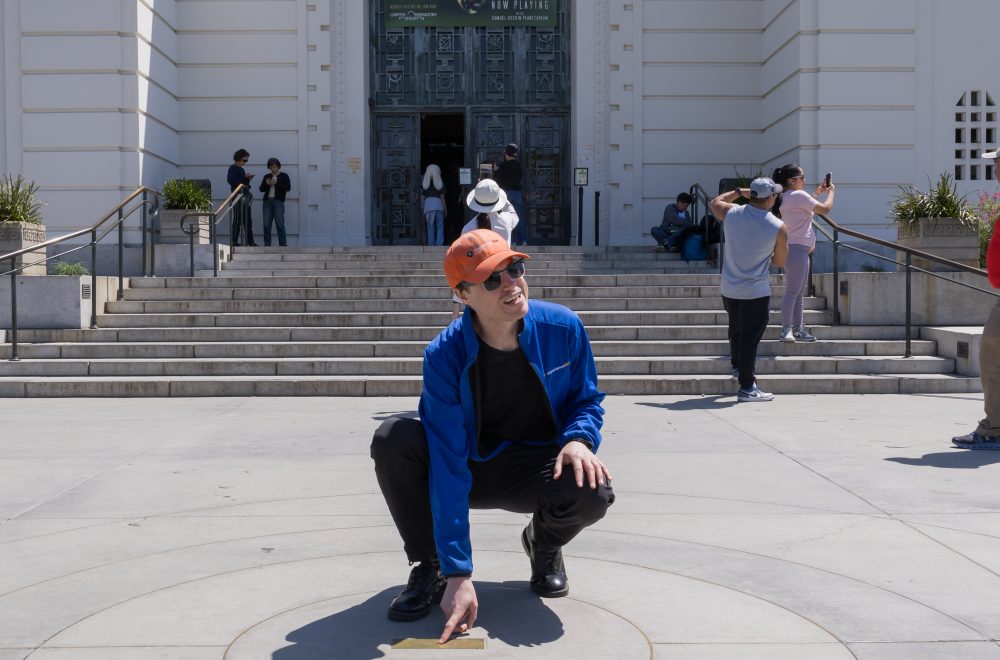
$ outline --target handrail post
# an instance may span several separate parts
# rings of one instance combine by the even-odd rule
[[[190,267],[190,277],[195,277],[195,238],[196,234],[200,233],[200,226],[195,223],[193,232],[189,234],[189,245]]]
[[[595,224],[595,247],[600,245],[599,237],[600,217],[600,191],[594,190],[595,198],[595,208],[594,212]]]
[[[219,265],[218,235],[216,229],[216,218],[217,216],[215,212],[211,212],[209,216],[210,224],[210,242],[212,247],[213,277],[218,277]]]
[[[123,209],[119,207],[118,214],[118,287],[116,300],[121,302],[124,298],[123,291],[124,250],[124,232]],[[94,265],[96,272],[96,262]],[[92,293],[96,294],[96,291]]]
[[[911,296],[912,292],[911,283],[912,269],[911,267],[912,255],[908,250],[906,253],[906,266],[905,285],[906,291],[905,314],[906,319],[905,340],[905,353],[904,357],[908,358],[912,357],[912,350],[911,343],[912,339],[911,320],[912,307],[911,302]]]
[[[815,297],[816,293],[815,288],[813,266],[813,254],[815,253],[810,253],[808,257],[808,297]]]
[[[142,193],[141,225],[142,235],[141,246],[142,252],[141,265],[143,278],[148,276],[147,263],[147,250],[148,246],[147,235],[147,209],[148,195],[145,188]]]
[[[97,228],[91,230],[91,262],[92,266],[91,273],[91,318],[90,329],[97,329],[97,300],[98,296],[96,268],[97,258]]]
[[[839,300],[839,232],[835,227],[833,230],[833,289],[832,293],[833,301],[833,325],[840,325]]]
[[[583,246],[583,234],[584,212],[584,191],[583,186],[578,186],[578,246]],[[522,219],[522,222],[526,222],[526,219]]]
[[[16,278],[17,272],[16,257],[10,257],[11,277],[11,339],[12,345],[10,361],[19,361],[18,350],[18,328],[17,315]]]

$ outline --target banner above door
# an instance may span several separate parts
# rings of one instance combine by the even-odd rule
[[[386,0],[386,27],[392,28],[409,27],[512,27],[555,27],[557,19],[557,0]]]

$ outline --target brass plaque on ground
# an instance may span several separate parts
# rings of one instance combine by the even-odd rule
[[[457,638],[451,639],[443,644],[439,644],[437,639],[404,638],[393,642],[391,649],[485,649],[485,639],[481,638],[467,638]]]

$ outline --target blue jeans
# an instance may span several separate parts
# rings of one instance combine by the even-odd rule
[[[427,228],[427,245],[443,245],[444,241],[443,230],[444,232],[444,215],[442,210],[432,210],[426,212],[424,216]]]
[[[263,220],[264,246],[271,246],[271,236],[272,222],[277,225],[278,242],[280,246],[287,246],[287,241],[284,220],[284,210],[285,202],[278,200],[269,198],[262,201]]]
[[[683,227],[670,225],[665,229],[660,226],[651,227],[650,233],[659,245],[669,248],[674,248],[679,247],[675,244],[681,235]]]
[[[526,244],[526,235],[527,217],[524,210],[524,198],[523,191],[519,190],[514,190],[510,191],[505,191],[508,199],[513,206],[518,216],[519,221],[513,232],[512,241],[516,244]]]

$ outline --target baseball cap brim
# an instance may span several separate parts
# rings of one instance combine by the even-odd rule
[[[987,159],[993,159],[997,158],[998,154],[1000,154],[1000,149],[992,151],[982,153],[982,158]]]
[[[515,258],[530,259],[529,255],[512,250],[508,248],[507,250],[490,256],[479,263],[477,267],[465,275],[464,281],[474,284],[482,283],[507,260],[511,260]]]

